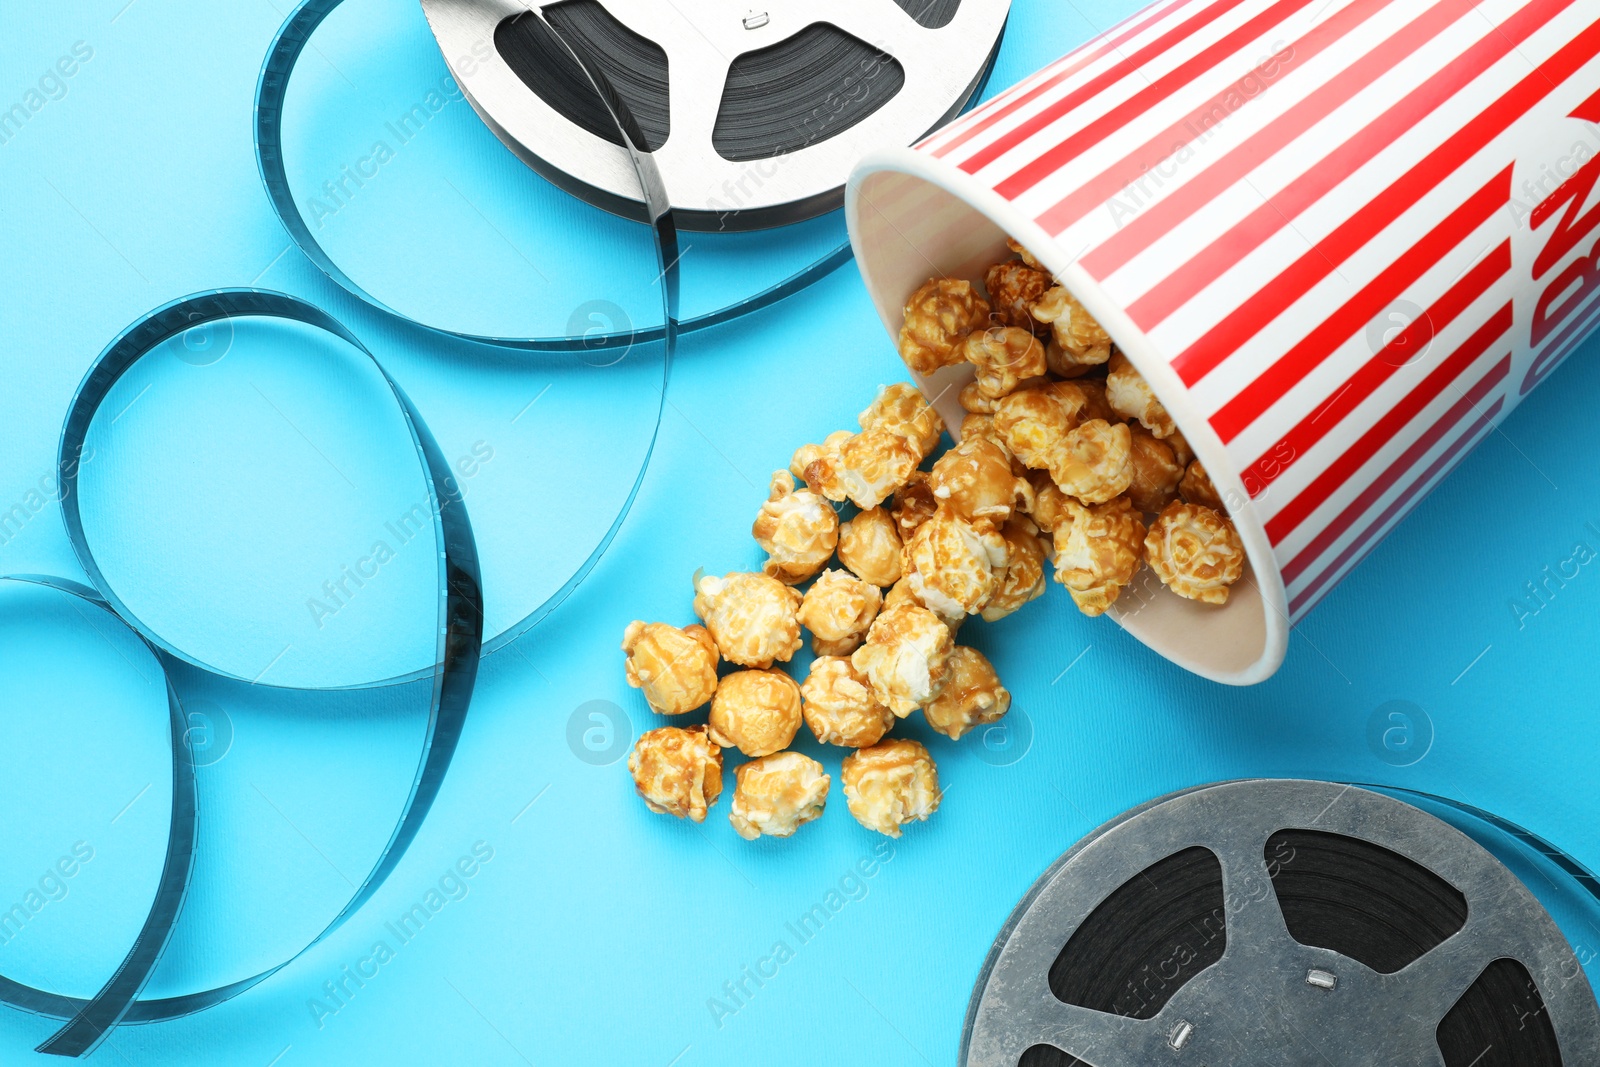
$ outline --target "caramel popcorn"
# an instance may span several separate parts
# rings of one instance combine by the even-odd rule
[[[981,394],[998,398],[1013,392],[1023,380],[1044,374],[1047,369],[1044,346],[1029,331],[1012,327],[996,327],[969,334],[962,346],[965,359],[976,367],[976,383]]]
[[[709,739],[707,727],[696,725],[686,728],[660,727],[641,734],[630,753],[627,764],[637,791],[651,811],[703,823],[708,808],[716,802],[722,790],[722,757],[720,748]]]
[[[1179,492],[1185,502],[1202,505],[1220,513],[1226,513],[1226,508],[1202,463],[1197,459],[1190,463],[1179,483]]]
[[[893,713],[875,698],[866,679],[846,657],[821,656],[814,660],[807,678],[802,687],[804,721],[820,743],[858,748],[873,745],[886,734],[895,720]]]
[[[1004,326],[1021,328],[1032,332],[1041,325],[1031,315],[1031,308],[1053,284],[1049,274],[1020,260],[1012,260],[992,265],[986,272],[985,283],[992,306],[992,318]]]
[[[942,509],[922,525],[906,546],[904,568],[911,590],[922,603],[941,616],[957,616],[978,612],[987,602],[995,590],[1007,564],[1007,544],[991,523],[982,521],[969,523],[952,512]]]
[[[1038,526],[1026,516],[1019,513],[1008,521],[1001,532],[1007,546],[1007,563],[995,590],[980,612],[985,621],[993,622],[1010,614],[1044,593],[1046,582],[1044,566],[1049,550],[1040,535]]]
[[[789,471],[776,471],[771,479],[769,499],[761,508],[752,527],[752,535],[769,556],[763,567],[764,574],[791,585],[804,582],[821,570],[832,556],[838,539],[838,515],[823,497],[808,489],[796,491]]]
[[[1048,466],[1053,479],[1064,492],[1086,504],[1099,504],[1120,496],[1131,485],[1133,474],[1131,459],[1132,435],[1127,425],[1120,423],[1113,424],[1096,419],[1081,424],[1066,435],[1050,453]]]
[[[1175,429],[1173,433],[1163,440],[1171,447],[1177,462],[1181,468],[1186,468],[1195,460],[1195,454],[1183,434]]]
[[[1088,507],[1071,500],[1066,501],[1067,520],[1055,528],[1054,536],[1056,580],[1066,586],[1075,603],[1085,615],[1098,616],[1106,611],[1137,572],[1144,550],[1145,524],[1125,496],[1104,504]]]
[[[854,574],[875,586],[890,587],[901,578],[901,558],[903,546],[898,526],[890,512],[881,506],[861,512],[854,518],[842,524],[839,531],[838,558]]]
[[[920,526],[937,511],[937,502],[926,472],[914,471],[905,484],[896,490],[891,509],[891,514],[898,528],[902,542],[908,541]]]
[[[1231,522],[1210,508],[1200,505],[1174,502],[1166,508],[1151,526],[1145,541],[1146,558],[1155,573],[1174,592],[1186,598],[1216,605],[1227,603],[1231,587],[1242,575],[1245,556],[1241,539]]]
[[[983,393],[977,381],[973,380],[962,387],[958,394],[958,401],[964,410],[971,414],[992,415],[998,403],[998,398],[989,397]]]
[[[723,577],[705,576],[699,579],[693,610],[701,618],[724,659],[744,667],[767,668],[775,661],[788,661],[801,645],[800,625],[796,617],[802,598],[798,591],[764,574],[731,573]]]
[[[1134,506],[1143,513],[1157,514],[1176,498],[1180,479],[1184,473],[1184,467],[1179,463],[1169,442],[1158,438],[1139,428],[1130,427],[1132,431],[1132,445],[1131,462],[1132,478],[1128,494]]]
[[[760,836],[789,837],[802,825],[819,817],[823,812],[831,780],[817,761],[798,752],[784,751],[753,760],[738,767],[729,818],[734,829],[744,839],[753,840]]]
[[[881,612],[869,630],[866,642],[851,657],[852,664],[869,682],[875,698],[902,719],[941,692],[947,680],[949,655],[953,645],[951,630],[931,610],[908,603],[898,603]]]
[[[1039,260],[1019,242],[1007,236],[1006,243],[1012,252],[1019,256],[1026,265],[1035,269],[1048,272]]]
[[[1046,345],[1045,353],[1047,369],[1060,379],[1073,380],[1089,376],[1103,365],[1084,364],[1075,362],[1071,354],[1064,349],[1055,338],[1051,337]]]
[[[967,617],[965,613],[959,613],[947,615],[931,608],[920,599],[913,589],[909,577],[904,577],[885,593],[883,609],[879,613],[895,605],[908,604],[932,611],[948,628],[953,638]]]
[[[975,437],[980,437],[998,445],[1010,456],[1010,450],[1003,436],[995,426],[993,415],[973,412],[964,416],[959,428],[960,441]]]
[[[933,729],[953,739],[957,739],[976,726],[994,722],[1006,714],[1010,707],[1011,695],[1001,684],[991,663],[983,654],[970,647],[956,646],[950,657],[950,680],[942,694],[923,709],[926,720]]]
[[[823,573],[805,594],[798,616],[799,621],[813,633],[813,649],[818,655],[844,656],[854,651],[860,644],[881,606],[882,595],[878,587],[842,570],[829,569]]]
[[[1038,527],[1047,532],[1052,532],[1069,517],[1066,512],[1067,497],[1056,484],[1047,471],[1035,471],[1029,473],[1029,479],[1034,489],[1034,505],[1028,513]]]
[[[1113,409],[1125,419],[1136,420],[1157,437],[1165,438],[1176,432],[1175,423],[1147,383],[1124,354],[1119,352],[1112,360],[1106,382],[1106,397]]]
[[[883,606],[880,612],[902,604],[909,604],[919,607],[925,607],[912,591],[909,580],[902,577],[885,595]]]
[[[802,722],[801,697],[798,685],[783,671],[775,669],[748,670],[732,673],[723,678],[713,699],[709,719],[709,737],[723,748],[736,747],[747,756],[758,757],[787,748]]]
[[[1057,285],[1044,294],[1033,306],[1032,315],[1038,322],[1049,324],[1063,364],[1068,367],[1093,366],[1106,363],[1111,357],[1112,343],[1110,336],[1065,287]]]
[[[1033,469],[1048,469],[1052,455],[1078,423],[1085,397],[1077,385],[1070,383],[1053,383],[1043,388],[1014,392],[1000,400],[993,417],[995,429],[1003,438],[1010,452],[1026,466]]]
[[[822,455],[806,468],[806,482],[831,500],[840,501],[848,499],[864,510],[878,506],[910,478],[922,459],[914,443],[901,435],[885,429],[870,429],[851,436],[841,444],[836,455]]]
[[[1082,407],[1078,416],[1080,421],[1098,420],[1114,423],[1124,420],[1112,407],[1108,401],[1104,379],[1086,378],[1070,383],[1082,400]]]
[[[1007,521],[1014,509],[1030,507],[1033,493],[1031,483],[1013,474],[1011,453],[1002,446],[981,436],[964,436],[960,443],[946,453],[935,463],[929,476],[929,484],[939,505],[968,521],[987,519],[998,525]]]
[[[887,430],[903,437],[913,444],[919,453],[919,460],[928,456],[938,444],[945,427],[943,419],[915,386],[908,383],[896,383],[882,388],[871,406],[861,413],[858,420],[863,430]]]
[[[717,686],[718,649],[705,627],[694,625],[681,629],[665,624],[634,621],[626,629],[621,648],[626,655],[626,675],[629,685],[641,689],[651,709],[666,715],[682,714],[700,707],[710,700]]]
[[[901,357],[909,368],[921,374],[930,374],[942,367],[958,364],[964,359],[958,345],[971,331],[985,327],[990,311],[988,303],[975,292],[971,284],[965,280],[944,278],[929,280],[909,298],[904,309],[904,323],[899,333],[898,347]]]
[[[841,772],[847,804],[851,813],[862,826],[892,837],[899,837],[903,826],[912,820],[926,820],[939,806],[941,798],[935,766],[926,748],[915,740],[884,740],[843,759]]]
[[[817,461],[825,459],[836,464],[841,446],[855,435],[850,431],[836,431],[829,435],[822,444],[803,444],[793,455],[789,468],[791,475],[804,482],[814,491],[820,491],[820,486],[812,482],[807,473]]]

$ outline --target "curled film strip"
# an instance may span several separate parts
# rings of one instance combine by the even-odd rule
[[[258,82],[254,120],[257,161],[270,204],[293,241],[321,271],[356,297],[386,315],[435,335],[516,350],[594,353],[608,365],[630,358],[643,361],[659,347],[661,362],[660,394],[653,405],[653,422],[629,489],[590,553],[559,586],[532,609],[498,631],[485,634],[485,655],[500,650],[549,615],[588,575],[620,529],[642,485],[655,444],[665,406],[665,395],[679,331],[716,324],[732,316],[710,317],[686,326],[679,321],[681,262],[668,193],[639,126],[625,100],[612,88],[600,65],[592,57],[572,64],[586,78],[582,86],[593,95],[590,110],[609,118],[614,125],[631,127],[632,133],[615,135],[629,153],[638,200],[645,204],[655,246],[652,257],[660,272],[651,283],[660,293],[662,326],[649,325],[608,332],[585,328],[576,336],[525,338],[483,335],[442,328],[409,316],[379,300],[348,275],[321,245],[296,199],[285,163],[283,121],[291,78],[317,30],[345,0],[305,0],[283,23],[267,54]],[[767,304],[809,284],[811,278],[792,280],[762,298]],[[549,26],[548,36],[571,56],[577,55],[570,37]],[[837,258],[815,269],[825,273],[849,257],[847,243]]]
[[[388,316],[438,334],[513,349],[543,351],[603,351],[662,341],[668,329],[683,332],[708,328],[770,305],[809,286],[852,258],[848,241],[842,232],[819,256],[793,274],[736,302],[717,307],[678,323],[675,306],[671,327],[651,324],[623,330],[585,332],[578,336],[509,336],[446,328],[408,315],[384,302],[342,268],[318,239],[295,194],[285,159],[283,126],[289,86],[297,66],[319,27],[346,0],[305,0],[284,22],[269,52],[258,85],[255,110],[255,141],[258,165],[271,204],[289,235],[310,261],[349,293]],[[574,47],[570,34],[559,32],[540,11],[534,21],[545,29],[544,39],[558,42],[570,56]],[[612,102],[622,108],[621,112],[595,104],[587,112],[613,118],[619,113],[630,115],[629,122],[638,127],[620,96],[611,91]],[[605,77],[601,66],[591,60],[580,66],[590,85]],[[626,147],[631,160],[649,143],[643,131]],[[659,204],[651,204],[640,197],[652,219],[660,219]]]
[[[0,578],[52,589],[113,617],[133,632],[160,664],[167,681],[173,774],[173,799],[166,853],[153,902],[130,950],[94,997],[70,997],[0,977],[0,1003],[68,1022],[37,1051],[66,1057],[90,1054],[118,1024],[171,1020],[219,1004],[259,984],[332,934],[374,894],[399,863],[427,815],[460,740],[481,656],[485,653],[483,601],[476,545],[463,498],[440,448],[405,392],[354,334],[321,309],[285,294],[252,289],[207,291],[174,301],[141,318],[114,340],[93,364],[71,403],[59,445],[62,511],[70,543],[94,590],[61,579],[26,576]],[[431,680],[428,720],[421,754],[397,823],[362,882],[330,922],[295,954],[248,977],[193,993],[160,999],[140,999],[177,925],[195,861],[198,817],[194,769],[181,699],[172,683],[173,669],[182,663],[223,678],[281,690],[214,667],[164,639],[124,604],[100,568],[82,520],[77,463],[97,412],[125,373],[156,346],[209,323],[245,316],[289,320],[323,331],[364,355],[382,376],[404,420],[427,484],[438,559],[437,653],[432,668],[343,688],[370,689]],[[677,333],[678,271],[677,239],[664,186],[644,143],[639,127],[596,66],[564,43],[572,60],[589,75],[591,87],[613,117],[632,153],[654,237],[663,310],[662,404]],[[601,542],[562,588],[512,630],[522,633],[556,606],[590,571],[616,534],[643,480],[642,465],[627,500]],[[323,14],[337,4],[311,2],[289,20],[262,73],[263,84],[274,77],[286,34],[297,54],[305,39],[293,37],[298,20],[310,8]],[[516,634],[509,631],[496,638],[502,645]]]

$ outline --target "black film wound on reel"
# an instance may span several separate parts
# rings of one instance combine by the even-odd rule
[[[1537,901],[1495,857],[1434,816],[1390,797],[1324,782],[1239,782],[1193,790],[1137,809],[1085,839],[1043,876],[1012,916],[984,967],[970,1005],[961,1062],[972,1067],[1116,1067],[1184,1062],[1214,1067],[1410,1064],[1450,1067],[1545,1067],[1600,1062],[1600,1011],[1571,949]]]
[[[705,231],[752,231],[814,218],[840,206],[847,174],[863,153],[887,144],[911,144],[961,111],[980,92],[1000,45],[1010,0],[775,0],[753,7],[660,4],[645,0],[561,0],[529,6],[510,0],[422,0],[430,26],[465,93],[496,135],[550,182],[613,213],[636,218],[641,207],[628,185],[614,130],[583,91],[580,74],[550,38],[550,26],[598,59],[643,130],[649,150],[657,155],[681,229]],[[492,56],[473,62],[470,78],[455,68],[474,42],[493,40]]]
[[[610,115],[594,97],[585,74],[549,29],[553,25],[569,40],[593,57],[639,124],[649,151],[657,151],[665,142],[670,131],[668,61],[664,49],[622,25],[595,0],[572,0],[549,7],[544,20],[529,12],[504,20],[495,29],[494,46],[526,85],[551,106],[590,133],[622,148],[622,137]]]

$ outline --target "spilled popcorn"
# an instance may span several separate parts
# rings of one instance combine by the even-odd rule
[[[677,717],[710,705],[707,724],[648,730],[627,760],[637,790],[650,810],[700,822],[722,793],[724,750],[733,749],[749,759],[735,769],[729,820],[741,838],[788,837],[825,811],[832,778],[817,760],[790,748],[803,723],[819,743],[852,749],[838,769],[847,807],[861,826],[892,837],[938,810],[942,796],[932,755],[916,740],[891,736],[896,723],[920,711],[931,730],[956,740],[1007,715],[1013,699],[987,656],[955,639],[970,616],[996,622],[1045,593],[1048,566],[1084,615],[1108,612],[1144,566],[1175,594],[1205,604],[1222,605],[1244,573],[1244,546],[1208,475],[1153,390],[1083,305],[1018,243],[1007,242],[1018,257],[989,267],[982,282],[932,278],[908,298],[897,346],[907,366],[921,374],[968,363],[975,377],[958,395],[965,411],[958,444],[937,455],[945,422],[912,384],[888,385],[859,417],[859,431],[841,430],[797,449],[758,509],[751,533],[767,557],[760,570],[697,578],[693,608],[704,625],[632,622],[623,637],[627,678],[656,712]],[[785,668],[809,632],[813,659],[802,685]]]

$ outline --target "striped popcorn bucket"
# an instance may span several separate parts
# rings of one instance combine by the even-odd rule
[[[898,332],[905,297],[932,274],[980,279],[985,265],[1007,257],[1004,235],[1016,236],[1095,314],[1172,414],[1227,503],[1248,551],[1248,572],[1224,609],[1192,604],[1143,579],[1112,611],[1131,633],[1176,663],[1216,681],[1247,685],[1268,678],[1282,662],[1290,629],[1482,438],[1592,332],[1600,315],[1600,16],[1594,0],[1163,0],[913,147],[872,155],[859,165],[848,188],[847,215],[858,264],[887,329]],[[960,424],[956,389],[971,369],[950,367],[919,382],[950,422]]]

